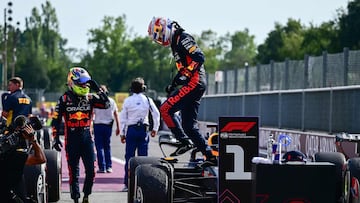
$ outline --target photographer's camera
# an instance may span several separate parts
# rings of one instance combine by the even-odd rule
[[[24,129],[26,125],[30,125],[34,130],[39,130],[43,127],[40,121],[37,117],[33,117],[27,118],[25,116],[21,115],[16,117],[14,121],[14,125],[10,128],[7,127],[0,124],[1,129],[0,142],[0,157],[9,152],[18,148],[27,148],[27,146],[25,140],[22,136]],[[27,134],[27,136],[32,136],[36,135],[33,133],[29,133],[31,134]]]

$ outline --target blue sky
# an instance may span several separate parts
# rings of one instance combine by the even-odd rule
[[[178,21],[181,26],[189,33],[200,35],[202,31],[211,29],[220,35],[224,35],[228,32],[231,34],[237,31],[242,31],[247,28],[250,34],[255,36],[255,41],[257,45],[263,42],[269,32],[274,29],[275,21],[284,25],[289,18],[300,20],[302,24],[307,26],[311,24],[318,25],[325,21],[333,20],[336,16],[336,10],[340,8],[346,8],[348,1],[344,0],[248,0],[220,0],[222,1],[208,0],[156,1],[144,0],[140,1],[136,0],[125,1],[117,0],[50,0],[56,12],[60,26],[59,30],[62,37],[68,39],[68,47],[74,47],[80,49],[88,49],[87,42],[89,29],[100,27],[103,16],[110,16],[117,17],[126,14],[126,23],[129,29],[139,36],[145,36],[147,33],[147,26],[153,16],[163,16]],[[11,0],[13,3],[13,17],[15,22],[19,21],[22,27],[25,23],[25,18],[30,16],[32,8],[36,7],[40,9],[40,5],[46,0]],[[0,6],[2,16],[7,4],[8,0],[3,0]],[[3,24],[4,18],[0,18],[0,23]]]

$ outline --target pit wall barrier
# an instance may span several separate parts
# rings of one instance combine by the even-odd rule
[[[273,128],[269,128],[259,127],[259,155],[264,157],[266,156],[267,142],[270,135],[273,134],[276,141],[280,135],[285,134],[290,137],[291,141],[289,145],[283,147],[282,150],[283,153],[287,151],[296,150],[300,151],[307,155],[311,160],[317,152],[336,152],[335,135],[325,133],[321,132],[306,132],[300,131]],[[213,126],[217,124],[213,122],[208,122],[200,121],[199,126],[200,132],[204,135],[208,135],[216,131],[216,128],[212,127],[208,127],[209,125]],[[356,143],[344,142],[342,144],[345,152],[351,157],[357,156],[356,151]]]

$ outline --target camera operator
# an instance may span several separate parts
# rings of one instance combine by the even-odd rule
[[[24,182],[23,175],[24,165],[32,165],[41,164],[46,162],[46,157],[43,151],[40,146],[36,140],[35,131],[33,127],[30,123],[26,122],[22,125],[16,126],[14,130],[10,131],[3,135],[8,137],[13,136],[17,136],[19,142],[12,142],[5,152],[2,148],[0,156],[0,192],[1,202],[7,203],[11,203],[15,202],[18,203],[27,202]],[[26,121],[27,118],[23,116],[22,120]],[[3,147],[5,145],[0,145]]]

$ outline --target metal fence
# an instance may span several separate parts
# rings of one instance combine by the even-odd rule
[[[221,71],[207,75],[208,86],[207,95],[220,94],[236,93],[283,90],[319,88],[354,85],[360,85],[360,50],[352,51],[346,48],[342,53],[330,54],[324,51],[322,56],[313,56],[305,55],[304,60],[287,60],[283,62],[275,62],[273,61],[269,64],[260,64],[251,67],[247,66],[240,69]]]
[[[199,111],[199,119],[217,123],[219,116],[260,116],[260,127],[270,127],[282,129],[291,129],[303,131],[316,131],[329,133],[342,132],[360,133],[360,127],[360,51],[351,51],[345,48],[343,53],[331,54],[324,52],[322,56],[305,56],[303,61],[293,61],[289,60],[277,63],[273,62],[269,64],[224,71],[220,79],[214,74],[208,74],[208,90],[201,103]]]
[[[205,96],[201,102],[198,119],[211,122],[217,122],[219,116],[257,116],[260,118],[260,127],[269,127],[281,129],[290,129],[304,131],[308,131],[325,132],[331,134],[337,132],[360,133],[360,107],[359,103],[360,99],[360,85],[356,86],[352,86],[328,88],[320,88],[297,90],[284,90],[247,93],[212,95]]]

